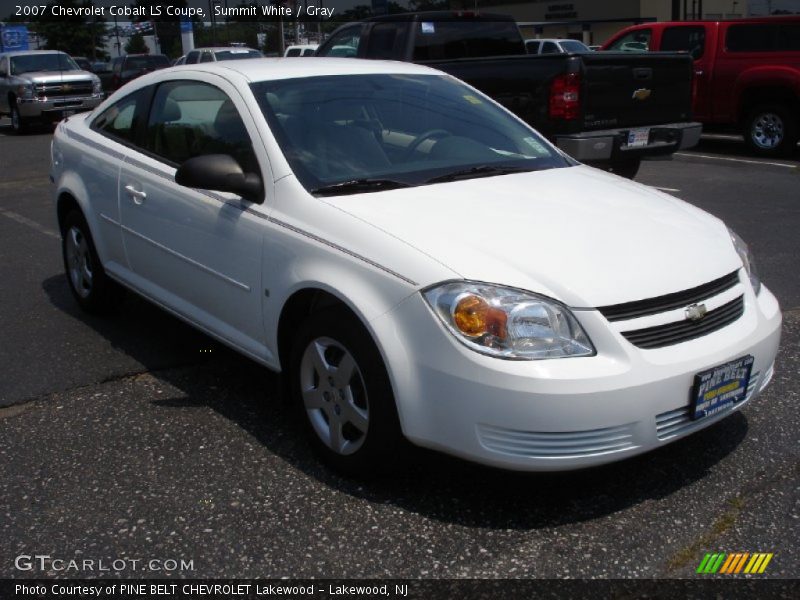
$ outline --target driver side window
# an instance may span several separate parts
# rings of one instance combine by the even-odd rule
[[[155,94],[147,126],[147,149],[175,167],[192,157],[211,154],[227,154],[232,156],[246,172],[259,173],[258,163],[252,147],[252,143],[243,121],[232,100],[217,87],[200,81],[175,81],[161,84]]]

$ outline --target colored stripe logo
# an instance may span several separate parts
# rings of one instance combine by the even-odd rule
[[[696,571],[699,574],[761,574],[765,572],[767,566],[773,557],[775,553],[753,553],[742,552],[738,553],[706,553]]]

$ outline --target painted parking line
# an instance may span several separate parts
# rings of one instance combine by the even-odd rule
[[[19,223],[27,226],[49,237],[61,240],[61,236],[56,232],[42,225],[35,221],[15,212],[0,208],[0,214]]]
[[[792,169],[797,169],[798,165],[774,162],[727,157],[699,154],[679,152],[674,154],[677,156],[691,158],[700,158],[725,161],[753,164],[774,166]]]

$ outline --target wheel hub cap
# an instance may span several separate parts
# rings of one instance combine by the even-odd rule
[[[76,227],[71,227],[67,233],[66,246],[66,253],[68,273],[73,287],[76,293],[82,298],[88,297],[91,292],[93,276],[88,243],[80,229]]]
[[[751,137],[753,141],[759,148],[766,149],[772,149],[778,146],[782,142],[784,134],[784,129],[783,122],[779,115],[772,113],[765,113],[760,115],[754,120],[751,132]]]
[[[369,425],[369,408],[366,389],[360,370],[352,354],[338,342],[330,338],[320,337],[309,343],[302,357],[300,368],[301,392],[308,417],[315,432],[328,448],[341,455],[353,454],[363,445]]]

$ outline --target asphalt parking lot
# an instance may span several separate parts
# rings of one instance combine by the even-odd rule
[[[248,577],[527,577],[691,577],[706,552],[774,552],[765,577],[796,577],[800,571],[800,266],[800,150],[793,158],[767,161],[749,156],[739,141],[725,136],[706,137],[699,147],[667,161],[644,163],[637,181],[661,188],[723,218],[753,247],[763,281],[777,294],[785,314],[782,348],[773,383],[756,402],[705,431],[644,456],[590,471],[543,475],[500,472],[420,450],[416,468],[395,478],[366,483],[345,480],[321,467],[307,449],[292,410],[281,399],[276,377],[143,301],[129,296],[118,315],[98,319],[79,313],[62,274],[59,239],[48,179],[49,130],[14,138],[4,120],[0,122],[0,408],[0,483],[0,577],[55,575],[86,576],[92,572],[20,571],[14,566],[17,555],[47,554],[61,559],[134,560],[121,576]],[[191,568],[143,570],[150,559],[191,562]]]

